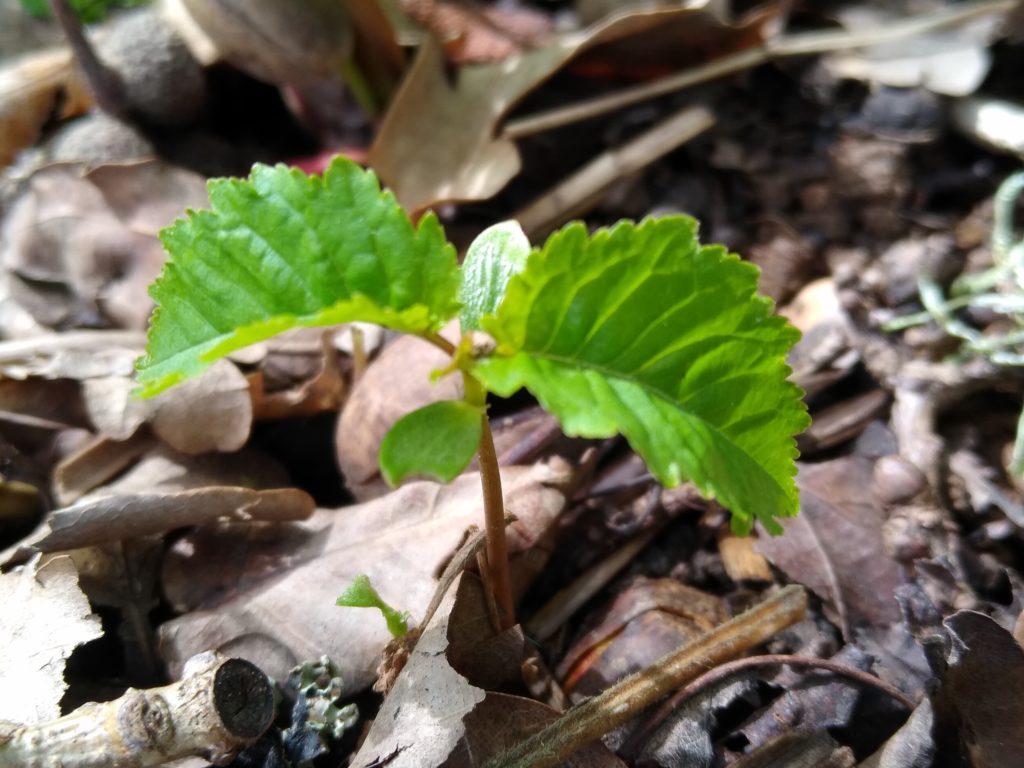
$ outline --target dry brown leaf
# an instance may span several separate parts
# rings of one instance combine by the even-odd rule
[[[968,96],[981,85],[991,66],[989,47],[999,36],[1004,19],[998,14],[979,19],[951,30],[940,30],[895,42],[846,51],[825,57],[824,64],[835,76],[863,80],[878,84],[903,88],[922,87],[945,96]],[[838,15],[842,25],[852,32],[883,28],[897,17],[883,5],[874,6],[862,4],[843,9]]]
[[[255,77],[271,83],[305,83],[337,76],[352,51],[352,32],[345,4],[334,0],[304,0],[300,4],[290,0],[180,0],[170,19],[201,62],[209,63],[215,58],[226,60]]]
[[[443,43],[448,60],[454,63],[468,63],[500,61],[542,42],[552,32],[553,26],[550,16],[527,8],[476,8],[442,0],[401,0],[402,8],[409,16],[428,30]]]
[[[95,437],[60,461],[53,471],[53,489],[56,502],[63,506],[70,505],[91,490],[110,480],[135,462],[155,445],[155,440],[150,434],[140,431],[124,442],[101,436]]]
[[[116,440],[127,440],[143,423],[149,423],[154,433],[172,447],[184,453],[197,454],[213,451],[231,452],[240,449],[248,440],[253,420],[253,405],[248,382],[235,365],[224,359],[214,364],[201,375],[150,399],[139,399],[132,394],[137,385],[130,377],[93,378],[82,383],[85,408],[99,433]]]
[[[380,474],[378,456],[383,438],[397,420],[414,410],[436,401],[461,398],[462,392],[461,380],[457,374],[451,374],[436,382],[431,382],[431,372],[450,365],[450,358],[440,350],[414,337],[404,335],[388,345],[353,387],[339,420],[336,438],[338,461],[349,488],[358,500],[367,500],[387,492],[388,488]],[[451,327],[443,334],[455,340],[457,332]]]
[[[70,558],[62,557],[51,559],[41,565],[38,557],[19,569],[0,575],[0,635],[3,639],[0,661],[0,719],[21,724],[45,722],[59,717],[61,699],[66,688],[64,677],[64,664],[75,648],[103,635],[99,617],[92,614],[88,601],[78,585],[78,574]]]
[[[288,475],[280,464],[258,450],[248,447],[234,453],[210,454],[195,456],[181,454],[161,445],[148,453],[135,465],[112,482],[92,492],[87,500],[93,500],[107,496],[154,492],[170,492],[201,489],[211,486],[235,486],[259,490],[285,487],[289,485]]]
[[[659,28],[671,33],[671,51],[701,53],[698,42],[708,37],[719,22],[699,6],[622,14],[581,32],[564,35],[547,45],[495,63],[462,66],[453,77],[448,70],[441,44],[427,37],[383,121],[370,154],[370,163],[409,211],[417,212],[442,202],[489,199],[520,171],[520,158],[514,142],[497,134],[496,127],[516,103],[576,57],[603,44],[633,39],[650,53],[646,35]]]
[[[302,490],[291,488],[259,490],[236,487],[211,486],[193,490],[105,496],[51,512],[41,529],[20,545],[21,551],[58,552],[161,533],[186,527],[208,524],[218,520],[262,521],[281,521],[304,520],[312,514],[315,504],[312,498]]]
[[[942,685],[935,701],[940,715],[939,725],[943,725],[943,716],[953,711],[958,722],[960,736],[972,768],[999,768],[1024,764],[1024,651],[1009,633],[988,616],[970,611],[960,611],[943,622],[951,643],[947,669],[942,675]]]
[[[823,599],[847,639],[852,639],[851,631],[858,624],[885,625],[900,621],[900,614],[893,593],[903,580],[900,567],[885,550],[882,528],[885,518],[872,490],[873,461],[853,456],[817,464],[800,464],[798,479],[801,503],[800,515],[782,521],[786,532],[778,537],[761,536],[756,548],[792,580],[808,587]]]
[[[406,485],[379,499],[339,510],[319,510],[307,523],[241,530],[235,525],[200,531],[178,543],[165,561],[164,592],[178,611],[193,611],[160,627],[162,653],[175,671],[198,649],[220,649],[252,661],[277,678],[302,660],[328,655],[341,671],[346,691],[358,691],[374,681],[379,654],[390,639],[383,621],[372,620],[361,610],[334,608],[335,599],[357,574],[366,573],[386,601],[420,619],[432,596],[439,569],[458,547],[468,526],[481,524],[483,510],[478,475],[469,473],[446,487],[424,481]],[[529,468],[508,468],[503,474],[506,507],[518,520],[509,527],[511,549],[521,552],[548,531],[565,504],[560,486],[567,480],[567,468],[539,464]]]
[[[161,269],[165,255],[155,235],[159,227],[167,224],[185,208],[206,205],[205,181],[200,176],[155,160],[141,163],[112,166],[89,172],[77,164],[55,164],[39,169],[24,181],[19,193],[0,223],[0,268],[4,293],[43,327],[55,328],[111,326],[132,329],[144,329],[153,305],[146,290]]]
[[[423,768],[479,768],[489,759],[556,720],[558,712],[540,702],[485,690],[490,682],[521,681],[524,639],[518,627],[495,637],[487,619],[479,581],[465,572],[453,585],[410,654],[351,765],[368,767],[382,764]],[[599,743],[581,749],[565,764],[574,768],[623,768],[623,764]],[[511,633],[518,635],[518,644],[507,655],[500,652]],[[479,646],[489,646],[494,654],[479,653]]]
[[[0,343],[0,374],[6,378],[22,380],[33,376],[48,379],[67,379],[82,381],[92,378],[113,376],[128,377],[134,374],[134,363],[146,343],[143,332],[125,331],[103,331],[87,330],[58,333],[41,333],[24,338],[14,338]]]
[[[469,683],[467,679],[453,669],[446,656],[449,643],[449,622],[458,587],[458,581],[449,592],[433,617],[424,629],[405,666],[383,704],[362,745],[350,764],[356,768],[386,764],[392,768],[432,768],[442,765],[464,734],[463,718],[484,700],[485,692]]]
[[[57,108],[64,118],[85,112],[91,104],[91,97],[80,75],[74,66],[70,51],[63,49],[34,52],[0,67],[0,167],[8,165],[19,152],[35,143],[43,127],[51,118]]]

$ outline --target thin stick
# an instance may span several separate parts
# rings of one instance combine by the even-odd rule
[[[1016,4],[1016,0],[985,0],[981,2],[961,5],[917,18],[911,18],[866,31],[850,32],[821,31],[780,37],[743,51],[653,82],[620,90],[607,95],[508,121],[501,133],[504,138],[517,139],[598,116],[641,102],[753,68],[775,59],[840,51],[899,41],[930,32],[961,25],[974,19],[1012,10]]]
[[[529,236],[543,235],[566,220],[585,213],[600,197],[607,188],[618,180],[642,169],[713,126],[716,120],[707,108],[691,106],[678,111],[622,145],[602,153],[512,216]]]
[[[662,705],[655,713],[628,741],[622,750],[625,755],[638,755],[645,742],[672,712],[686,702],[707,689],[713,688],[729,678],[747,671],[768,666],[785,665],[800,669],[825,670],[883,692],[909,710],[915,709],[915,703],[898,689],[875,676],[862,670],[833,660],[782,654],[773,654],[749,657],[728,662],[708,671],[685,686]]]
[[[114,117],[125,118],[130,111],[122,82],[117,73],[100,60],[91,43],[85,35],[80,21],[67,0],[50,0],[50,4],[55,17],[65,35],[97,105],[104,111]]]
[[[486,560],[490,586],[499,610],[500,627],[503,631],[515,625],[515,610],[512,596],[508,562],[505,516],[500,472],[487,413],[481,415],[482,431],[478,457],[483,494],[486,538]]]
[[[696,640],[669,654],[645,670],[628,677],[563,715],[550,725],[506,752],[486,762],[484,768],[554,768],[575,751],[621,725],[677,688],[695,679],[708,669],[740,655],[768,639],[781,630],[801,620],[806,612],[807,593],[800,585],[791,585],[781,590],[758,605],[706,633]]]

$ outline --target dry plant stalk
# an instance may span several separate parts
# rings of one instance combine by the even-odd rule
[[[488,761],[484,768],[551,768],[560,764],[576,750],[626,722],[679,687],[688,683],[715,666],[735,658],[768,639],[781,630],[801,620],[806,612],[807,594],[803,587],[791,584],[759,604],[664,657],[647,669],[628,677],[567,713],[545,728],[507,752]]]
[[[183,679],[171,685],[147,690],[130,689],[116,701],[88,704],[57,720],[37,725],[18,726],[7,723],[0,724],[0,768],[143,768],[197,755],[216,764],[228,763],[238,751],[254,742],[272,722],[275,708],[273,690],[268,678],[253,664],[239,659],[226,659],[210,651],[191,658],[185,667]]]

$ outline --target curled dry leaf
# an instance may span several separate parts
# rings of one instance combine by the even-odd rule
[[[639,579],[618,595],[607,608],[598,625],[584,634],[569,650],[558,669],[566,693],[577,697],[597,694],[626,675],[643,669],[678,647],[692,641],[728,618],[727,606],[720,598],[668,578],[658,579]]]
[[[482,517],[479,476],[467,473],[445,487],[425,481],[406,485],[381,498],[341,510],[318,510],[309,521],[288,526],[205,529],[178,542],[164,563],[164,592],[177,610],[191,612],[160,627],[162,653],[174,671],[197,649],[223,649],[249,659],[277,678],[300,661],[327,654],[340,668],[346,692],[358,691],[374,681],[379,655],[390,639],[383,620],[372,620],[360,610],[332,608],[339,593],[359,574],[366,573],[384,601],[419,621],[434,592],[438,571],[460,544],[468,526],[480,524]],[[510,549],[521,552],[548,531],[565,504],[560,486],[568,480],[567,468],[539,464],[529,468],[510,468],[503,472],[506,510],[518,519],[510,527]]]
[[[552,24],[548,15],[525,8],[475,8],[444,0],[402,0],[402,10],[443,42],[448,60],[454,63],[467,63],[499,61],[540,43],[552,30]]]
[[[387,486],[381,476],[378,456],[384,436],[400,418],[421,407],[434,402],[457,399],[462,396],[462,383],[457,374],[450,374],[435,382],[431,381],[431,373],[450,364],[450,358],[440,350],[414,337],[404,335],[388,345],[370,365],[352,389],[339,421],[336,438],[338,461],[349,488],[360,501],[379,496],[387,491]],[[454,326],[450,326],[443,334],[453,340],[457,338]]]
[[[159,272],[165,257],[155,231],[187,207],[203,207],[207,199],[204,180],[199,175],[156,161],[87,170],[77,164],[56,164],[44,167],[28,177],[0,223],[0,269],[3,287],[13,302],[24,308],[39,325],[52,328],[111,326],[135,329],[144,328],[152,307],[146,288]]]
[[[947,669],[943,675],[937,707],[943,714],[955,713],[961,744],[972,768],[999,768],[1024,764],[1024,652],[1011,634],[986,615],[970,611],[960,611],[943,622],[951,643]],[[944,724],[940,714],[939,725]]]
[[[994,14],[951,30],[936,31],[894,43],[880,44],[853,51],[834,54],[825,58],[826,66],[838,76],[852,78],[895,87],[922,87],[944,96],[968,96],[981,85],[991,66],[991,55],[988,49],[997,36],[1004,19]],[[882,6],[858,5],[842,10],[839,14],[840,22],[851,32],[883,28],[897,18]]]
[[[154,433],[172,447],[184,453],[197,454],[213,451],[235,452],[247,442],[253,422],[253,404],[248,381],[233,363],[221,359],[201,375],[153,398],[141,399],[132,394],[137,385],[129,377],[110,377],[89,379],[83,383],[83,396],[86,409],[94,425],[101,434],[117,440],[128,440],[143,423],[149,423]]]
[[[338,75],[352,51],[352,32],[346,5],[332,0],[304,0],[300,3],[288,0],[181,0],[170,17],[199,59],[208,63],[217,58],[225,60],[254,76],[271,83],[307,83]]]
[[[762,536],[757,543],[758,550],[791,579],[808,587],[823,599],[833,618],[849,640],[852,630],[857,624],[886,625],[899,621],[900,615],[893,593],[903,580],[899,565],[886,553],[882,529],[885,518],[872,490],[873,461],[852,456],[818,464],[801,464],[798,477],[801,503],[800,516],[784,519],[785,534],[775,537]]]
[[[0,168],[10,163],[20,151],[33,145],[57,108],[61,117],[69,117],[85,111],[92,101],[84,82],[73,62],[71,52],[62,48],[32,53],[18,59],[4,61],[0,68]],[[0,45],[0,56],[5,47]],[[21,9],[14,10],[24,15]]]
[[[268,521],[302,520],[309,517],[314,508],[313,499],[302,490],[288,488],[257,491],[245,488],[212,486],[194,490],[166,493],[141,493],[133,495],[111,496],[91,501],[86,501],[52,512],[43,527],[20,547],[40,552],[57,552],[161,533],[190,526],[208,524],[217,520]]]
[[[99,617],[92,614],[87,600],[78,585],[78,575],[72,561],[64,556],[43,562],[37,557],[19,569],[0,575],[0,634],[5,639],[0,654],[0,690],[18,693],[0,697],[0,720],[21,724],[44,722],[60,716],[59,704],[66,687],[64,672],[65,663],[75,648],[102,635]]]
[[[488,199],[502,189],[520,170],[520,158],[514,142],[497,134],[497,126],[517,102],[579,55],[598,46],[632,38],[642,42],[652,30],[674,28],[671,50],[692,50],[684,41],[700,41],[716,30],[730,31],[700,7],[685,7],[627,13],[594,25],[585,31],[564,35],[545,45],[495,63],[462,66],[454,79],[450,77],[442,47],[430,37],[425,41],[385,117],[370,154],[370,162],[405,207],[414,213],[441,202]]]
[[[212,454],[196,457],[176,453],[165,446],[158,446],[147,453],[113,482],[94,490],[86,479],[76,489],[79,494],[92,490],[76,504],[54,511],[30,537],[0,554],[0,564],[25,560],[42,541],[47,550],[67,549],[122,540],[129,537],[163,533],[178,527],[221,519],[290,520],[307,518],[314,507],[311,499],[303,491],[285,488],[289,479],[281,466],[253,448],[230,454]],[[123,525],[118,521],[122,515],[138,515]],[[128,464],[138,457],[128,457]]]
[[[490,638],[490,644],[510,650],[511,646],[501,643],[511,632],[518,633],[520,650],[524,640],[517,628],[493,637],[481,598],[480,585],[471,574],[463,573],[452,586],[410,654],[351,765],[366,768],[384,764],[398,768],[479,768],[489,759],[553,722],[560,713],[544,704],[517,696],[485,690],[485,684],[521,677],[522,656],[514,652],[507,654],[482,654],[474,650],[483,638]],[[574,768],[623,768],[623,764],[599,743],[583,748],[565,764]]]

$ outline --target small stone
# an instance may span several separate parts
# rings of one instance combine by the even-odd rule
[[[922,472],[907,460],[897,455],[884,456],[877,461],[874,470],[874,480],[876,491],[880,500],[888,504],[894,504],[908,501],[925,489],[926,480]]]

